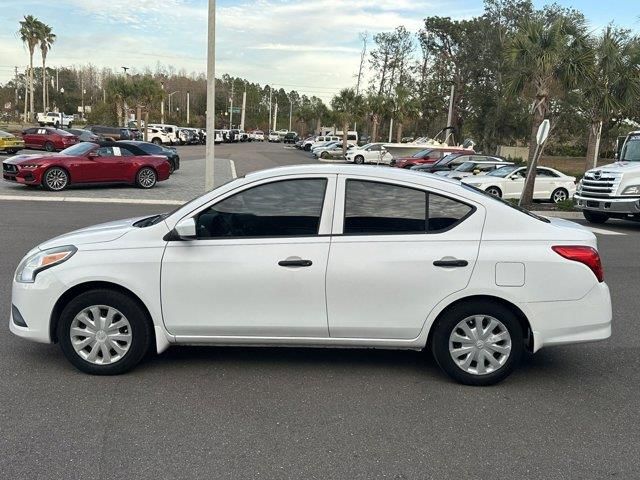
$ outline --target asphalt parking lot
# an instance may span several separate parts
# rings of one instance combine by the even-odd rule
[[[121,377],[90,377],[71,368],[57,347],[30,343],[11,335],[5,322],[0,336],[0,479],[14,479],[112,477],[137,479],[186,478],[347,479],[427,479],[530,478],[563,479],[640,478],[640,339],[637,333],[640,275],[640,258],[636,251],[640,236],[640,225],[613,221],[595,229],[614,306],[614,336],[605,342],[545,349],[525,359],[520,369],[503,383],[491,388],[466,387],[453,383],[441,373],[430,356],[419,352],[359,350],[187,347],[174,347]],[[0,299],[8,320],[12,274],[22,255],[35,244],[58,234],[93,223],[163,211],[164,205],[0,201],[1,216]],[[237,174],[288,162],[312,161],[299,152],[284,150],[282,145],[249,144],[221,146],[217,155],[234,160]]]

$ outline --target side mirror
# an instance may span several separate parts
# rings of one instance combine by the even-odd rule
[[[185,218],[179,221],[174,228],[175,236],[181,239],[196,239],[196,225],[194,217],[188,217],[190,218]]]
[[[509,177],[512,180],[517,180],[521,177],[519,176],[520,175],[514,174]]]
[[[88,155],[88,158],[93,159],[99,157],[98,152],[97,154],[94,150],[94,152],[90,152]]]

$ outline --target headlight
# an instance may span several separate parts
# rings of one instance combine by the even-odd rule
[[[67,260],[77,252],[77,247],[70,245],[53,248],[38,252],[24,259],[20,264],[17,269],[15,277],[16,281],[22,283],[33,283],[38,273],[46,269],[59,264]]]
[[[622,193],[622,195],[640,195],[640,185],[632,185],[634,186],[630,186],[626,187]]]
[[[22,164],[24,165],[20,165],[19,164],[20,168],[25,168],[29,169],[33,168],[37,168],[41,165],[35,164]]]

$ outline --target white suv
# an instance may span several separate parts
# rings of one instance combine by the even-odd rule
[[[117,374],[132,369],[152,348],[160,353],[171,345],[280,345],[431,350],[443,371],[464,384],[487,385],[501,381],[514,369],[525,349],[534,352],[545,346],[607,339],[611,333],[611,303],[593,233],[566,220],[541,218],[458,182],[404,170],[362,166],[318,164],[276,168],[252,173],[221,186],[168,214],[117,221],[61,235],[30,250],[19,264],[13,280],[10,329],[16,335],[42,343],[58,342],[69,361],[82,371],[94,374]]]

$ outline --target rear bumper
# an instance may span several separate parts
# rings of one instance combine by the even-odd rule
[[[539,302],[527,303],[526,308],[533,333],[534,344],[532,348],[534,352],[545,346],[560,345],[604,340],[611,337],[612,309],[609,288],[604,282],[596,285],[589,293],[579,300],[573,301]]]

